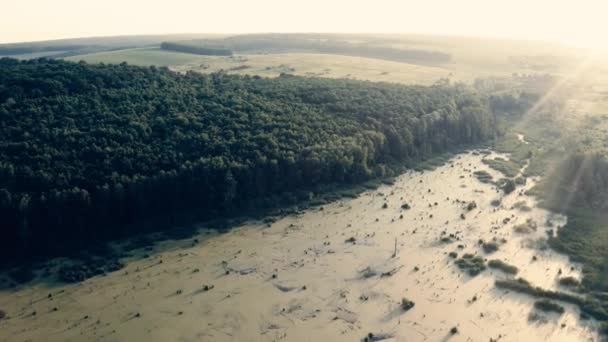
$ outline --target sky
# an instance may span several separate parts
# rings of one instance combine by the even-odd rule
[[[492,37],[554,41],[582,47],[608,48],[608,40],[605,36],[608,31],[608,0],[371,0],[365,1],[351,0],[132,0],[3,0],[0,13],[0,43],[94,36],[183,33],[256,33],[267,32],[416,33]]]

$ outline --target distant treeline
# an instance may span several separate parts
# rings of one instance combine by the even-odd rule
[[[307,52],[376,58],[402,62],[435,63],[448,63],[452,57],[447,53],[417,49],[393,47],[382,40],[373,40],[357,42],[352,42],[346,37],[340,38],[334,35],[317,35],[281,34],[261,34],[259,35],[243,35],[233,36],[222,39],[210,39],[183,41],[162,44],[161,48],[170,50],[207,55],[226,55],[230,52],[239,53]]]
[[[4,45],[0,46],[0,56],[10,56],[15,55],[35,53],[50,52],[58,52],[76,50],[81,50],[90,47],[82,45],[75,45],[71,44],[67,45],[54,45],[44,46],[33,44],[20,43],[18,44],[12,44]]]
[[[141,229],[139,223],[154,217],[168,218],[186,213],[209,216],[297,201],[309,197],[311,188],[332,183],[355,183],[393,174],[392,165],[420,160],[457,145],[480,142],[496,135],[496,119],[487,100],[464,85],[409,86],[357,81],[285,76],[274,79],[220,74],[174,73],[165,68],[145,68],[126,65],[92,65],[44,59],[26,61],[4,58],[0,60],[0,229],[0,256],[7,260],[45,254],[61,254],[73,247],[126,235]]]
[[[196,46],[185,44],[167,42],[163,42],[161,45],[161,49],[194,54],[205,55],[226,56],[230,56],[233,54],[230,49]]]

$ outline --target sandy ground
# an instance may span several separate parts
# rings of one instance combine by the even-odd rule
[[[598,341],[594,321],[580,321],[578,309],[568,304],[563,315],[543,313],[533,309],[533,298],[494,288],[494,280],[509,277],[500,271],[489,269],[473,278],[457,268],[448,252],[479,254],[488,259],[500,259],[518,267],[520,276],[541,287],[557,290],[558,272],[580,278],[580,265],[572,264],[566,258],[546,248],[547,230],[563,225],[567,218],[536,208],[533,199],[521,194],[522,187],[504,198],[492,185],[480,183],[471,173],[476,170],[487,170],[497,178],[498,174],[481,163],[482,155],[461,154],[445,165],[433,171],[407,173],[398,178],[395,184],[364,193],[356,199],[340,201],[281,219],[270,225],[257,222],[248,223],[221,235],[201,228],[197,243],[192,239],[159,243],[149,258],[128,261],[125,269],[73,285],[37,283],[0,292],[0,307],[9,316],[0,321],[0,341],[358,341],[371,332],[375,337],[398,341]],[[529,218],[537,222],[538,229],[529,234],[515,233],[513,227]],[[500,250],[486,255],[477,240],[492,241],[495,237]],[[399,303],[404,296],[416,303],[410,311],[403,312]],[[527,212],[512,208],[512,204],[524,200],[532,210]],[[440,237],[454,234],[454,243],[441,243]],[[466,203],[474,200],[478,207],[467,212]],[[493,199],[503,199],[498,209],[490,204]],[[400,207],[406,202],[412,206],[408,211]],[[458,333],[450,334],[451,327],[457,327]],[[547,220],[553,222],[554,227],[547,227]],[[353,236],[355,243],[344,242]],[[396,238],[397,252],[393,258]]]

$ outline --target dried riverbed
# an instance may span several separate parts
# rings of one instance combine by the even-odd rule
[[[491,184],[483,184],[474,177],[473,171],[486,170],[497,179],[499,175],[482,163],[483,154],[459,154],[447,164],[433,171],[405,173],[394,184],[364,193],[355,199],[339,201],[267,224],[252,221],[221,235],[203,228],[195,244],[192,239],[160,243],[148,258],[130,261],[122,270],[72,285],[52,285],[40,283],[0,292],[0,308],[8,314],[0,323],[0,341],[358,341],[372,333],[374,338],[385,338],[395,341],[598,341],[593,321],[581,321],[577,307],[566,304],[564,314],[545,313],[534,308],[534,298],[495,288],[494,280],[514,277],[495,269],[488,269],[473,277],[458,268],[449,252],[477,254],[488,260],[498,259],[519,268],[518,275],[543,288],[568,291],[558,285],[558,277],[571,276],[580,279],[580,267],[546,247],[547,231],[564,224],[566,218],[535,207],[534,199],[523,194],[532,181],[505,197]],[[498,250],[487,255],[478,240],[497,243]],[[399,305],[404,296],[416,305],[405,313]],[[529,221],[536,222],[536,227],[523,231],[514,228]],[[477,206],[468,211],[467,205],[473,200]],[[500,200],[500,206],[491,205],[492,200]],[[409,209],[401,208],[407,202]]]

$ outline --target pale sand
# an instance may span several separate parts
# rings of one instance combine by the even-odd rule
[[[543,288],[557,289],[558,271],[580,278],[580,265],[569,263],[566,257],[549,250],[532,249],[530,241],[547,238],[545,221],[550,217],[556,225],[564,225],[565,218],[537,208],[528,213],[509,209],[515,202],[523,200],[533,207],[534,199],[519,194],[521,188],[504,198],[502,206],[496,210],[489,203],[502,195],[491,185],[479,183],[471,173],[477,169],[489,170],[498,179],[499,175],[483,164],[479,155],[461,154],[439,169],[422,173],[409,172],[398,178],[395,184],[364,193],[356,199],[340,201],[278,220],[269,227],[261,223],[245,224],[221,235],[201,229],[200,242],[192,247],[192,239],[160,243],[150,258],[129,261],[123,270],[74,285],[32,285],[0,292],[0,306],[10,317],[0,321],[0,341],[358,341],[370,332],[392,334],[394,341],[487,341],[501,337],[499,341],[575,341],[598,340],[594,321],[580,321],[578,309],[565,303],[566,313],[560,316],[542,313],[540,321],[530,322],[534,299],[494,288],[494,280],[508,277],[499,271],[489,269],[472,278],[459,270],[447,254],[452,251],[484,254],[477,240],[508,239],[489,259],[500,259],[518,267],[520,276]],[[515,234],[512,227],[527,220],[532,217],[538,224],[538,230],[530,235]],[[447,244],[438,243],[443,230],[456,234],[462,240]],[[403,313],[398,303],[404,297],[414,301],[415,307]],[[469,212],[457,200],[477,202],[477,208]],[[379,274],[365,279],[361,271],[369,267]],[[391,277],[380,277],[380,272],[398,270]],[[401,210],[404,201],[412,205],[412,210]],[[396,258],[392,258],[395,238],[398,242]],[[344,243],[350,237],[356,237],[356,244]],[[203,285],[214,285],[209,291],[201,291]],[[503,218],[513,216],[512,221],[503,225]],[[453,336],[449,332],[455,325],[459,332]]]

